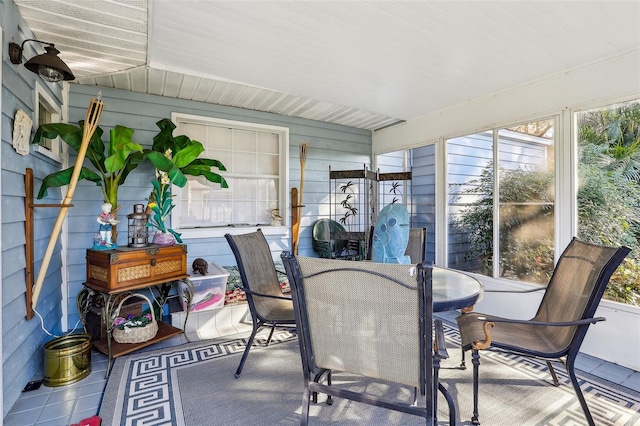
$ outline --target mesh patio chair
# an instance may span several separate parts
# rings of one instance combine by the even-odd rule
[[[308,423],[310,394],[317,392],[423,417],[428,425],[434,424],[433,358],[431,336],[431,324],[433,311],[431,285],[431,267],[367,262],[354,262],[293,256],[285,251],[282,256],[292,289],[305,384],[302,401],[301,426]],[[331,383],[331,371],[339,371],[358,375],[376,380],[393,382],[419,389],[425,404],[413,405],[412,403],[360,392],[343,385],[337,386]],[[418,274],[410,274],[413,269]]]
[[[420,263],[426,260],[426,228],[411,228],[409,232],[409,237],[408,244],[406,250],[404,254],[410,256],[412,264]]]
[[[457,318],[461,336],[463,350],[472,350],[474,391],[474,406],[471,421],[474,425],[479,424],[478,403],[478,370],[480,362],[479,350],[494,348],[521,355],[539,358],[546,360],[555,384],[558,385],[557,378],[550,361],[558,359],[563,362],[589,425],[594,426],[593,419],[576,378],[574,369],[576,357],[590,324],[606,320],[602,317],[593,317],[612,274],[630,251],[627,247],[607,247],[584,242],[574,238],[560,257],[535,316],[530,320],[514,320],[478,313],[465,313]]]
[[[426,261],[426,248],[427,228],[410,228],[408,244],[405,252],[411,259],[412,264],[422,263]],[[434,382],[438,383],[440,365],[441,361],[449,357],[444,340],[443,322],[439,319],[434,319],[435,338],[434,347],[435,348],[433,361],[434,369]],[[366,259],[371,260],[373,255],[372,252],[373,243],[374,226],[371,226],[367,234],[367,242]],[[451,410],[453,404],[448,393],[443,391],[445,397]],[[434,409],[437,413],[437,398],[434,401]]]
[[[365,251],[365,260],[372,260],[373,252],[373,244],[374,226],[370,226],[369,230],[365,232],[365,244],[366,242]]]
[[[410,256],[412,264],[417,264],[426,260],[426,228],[411,228],[409,232],[409,239],[405,254],[406,255]],[[372,253],[374,228],[372,225],[366,235],[367,244],[366,249],[366,259],[371,260],[373,255]]]
[[[241,235],[226,234],[225,236],[235,256],[243,287],[241,289],[245,291],[252,319],[253,328],[235,375],[236,379],[240,376],[254,339],[259,329],[265,326],[272,327],[265,346],[269,345],[276,327],[283,326],[294,327],[295,319],[291,298],[284,296],[282,292],[269,246],[261,230],[255,232]]]

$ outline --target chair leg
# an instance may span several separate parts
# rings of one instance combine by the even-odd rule
[[[555,387],[559,386],[559,383],[555,370],[550,361],[546,361],[547,366],[552,377],[553,382]]]
[[[330,386],[331,386],[332,382],[331,375],[332,375],[332,371],[330,369],[327,375],[327,385]],[[331,405],[333,404],[333,400],[331,395],[327,395],[327,399],[326,403],[327,405]]]
[[[480,363],[480,357],[478,349],[472,349],[473,378],[473,397],[474,401],[473,414],[471,420],[471,424],[476,425],[480,424],[479,420],[478,405],[478,396],[479,376],[478,372]]]
[[[568,359],[566,365],[567,371],[569,375],[571,381],[584,413],[589,426],[595,426],[594,421],[582,392],[574,371],[574,359]]]
[[[246,360],[256,334],[258,330],[262,324],[254,322],[253,330],[248,340],[239,365],[236,371],[235,376],[236,379],[240,377],[244,364]]]
[[[331,386],[331,371],[329,370],[325,370],[315,375],[313,381],[317,383],[322,379],[323,375],[325,375],[326,373],[327,378],[327,382],[328,386]],[[318,401],[318,397],[317,399],[318,392],[315,391],[311,393],[311,400],[315,405]],[[326,405],[332,405],[333,403],[332,397],[331,395],[327,395]]]
[[[315,391],[311,393],[311,400],[315,405],[318,401],[318,397],[317,399],[318,393]],[[325,372],[321,372],[317,374],[316,374],[314,378],[314,382],[318,383],[324,373]]]
[[[455,420],[457,415],[455,403],[452,397],[446,388],[440,383],[438,383],[438,388],[445,398],[449,409],[449,426],[455,426]]]
[[[432,393],[433,397],[434,422],[437,424],[438,389],[440,389],[444,396],[447,397],[448,393],[444,387],[439,383],[439,372],[441,364],[441,360],[446,359],[449,357],[446,347],[446,343],[444,333],[443,323],[441,319],[436,319],[433,321],[434,325],[435,337],[433,345],[434,350],[433,363],[433,375],[434,381]]]
[[[438,356],[433,356],[433,389],[432,393],[433,397],[433,410],[434,424],[438,424],[437,418],[438,406],[437,402],[438,398],[438,392],[437,392],[440,387],[439,379],[440,359]]]
[[[466,370],[466,365],[465,356],[466,352],[464,348],[461,348],[461,354],[462,352],[461,360],[460,364],[459,369],[464,370]]]
[[[310,395],[309,384],[308,380],[305,380],[305,386],[303,392],[302,407],[301,420],[300,422],[301,426],[305,426],[308,424],[308,420],[310,400]]]
[[[266,343],[265,346],[268,346],[270,343],[276,327],[274,326],[276,325],[271,325],[271,330]]]

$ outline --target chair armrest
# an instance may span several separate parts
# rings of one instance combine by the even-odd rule
[[[491,344],[491,334],[489,330],[490,327],[495,327],[495,323],[505,323],[542,326],[553,326],[562,327],[586,325],[607,320],[603,317],[597,317],[565,322],[548,322],[499,318],[490,318],[490,319],[480,316],[476,319],[483,322],[483,331],[485,336],[485,340],[474,341],[471,345],[473,349],[480,350],[487,349]]]
[[[499,318],[494,318],[488,319],[485,317],[476,317],[480,321],[486,321],[496,323],[502,323],[521,324],[526,325],[549,326],[566,327],[584,325],[591,324],[602,321],[607,319],[603,317],[597,317],[565,322],[546,322],[540,321],[522,320]]]
[[[446,347],[442,320],[436,319],[434,321],[435,337],[435,341],[434,348],[435,356],[440,359],[447,359],[449,356]]]
[[[254,292],[244,287],[238,286],[236,286],[236,289],[239,289],[251,295],[251,296],[277,299],[288,300],[292,300],[291,297],[270,295]]]

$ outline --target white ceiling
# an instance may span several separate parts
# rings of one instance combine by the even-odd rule
[[[101,86],[278,113],[374,130],[404,120],[409,120],[571,69],[640,49],[640,1],[282,1],[76,0],[14,0],[27,24],[37,38],[54,43],[76,76],[76,83]]]

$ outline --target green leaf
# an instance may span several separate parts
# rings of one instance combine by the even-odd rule
[[[98,128],[93,134],[88,147],[86,157],[92,164],[97,170],[104,172],[105,170],[104,164],[105,156],[105,149],[103,141],[101,139],[102,130]]]
[[[190,141],[187,145],[178,152],[174,153],[173,157],[173,161],[177,167],[181,168],[188,165],[198,157],[204,150],[204,149],[201,143],[196,141]]]
[[[227,170],[223,164],[220,161],[212,159],[203,158],[199,158],[191,162],[190,166],[196,166],[200,165],[207,166],[207,168],[214,167],[218,168],[221,171],[225,171]]]
[[[71,125],[66,123],[50,123],[39,126],[34,136],[32,143],[39,144],[43,143],[45,138],[50,139],[58,137],[76,152],[80,150],[83,135],[84,121],[80,121],[78,126]],[[103,132],[101,128],[97,127],[91,139],[87,148],[86,158],[99,170],[104,170],[103,161],[104,163],[104,145],[101,138]]]
[[[159,194],[161,194],[161,187],[160,183],[156,180],[152,180],[152,182],[151,182],[154,187],[155,191]],[[157,202],[159,201],[157,200],[156,200]]]
[[[132,138],[134,131],[133,129],[119,125],[116,125],[114,129],[110,131],[110,138],[109,143],[108,152],[110,156],[114,154],[119,147],[133,142]]]
[[[174,146],[177,148],[173,151],[179,151],[183,149],[193,142],[200,143],[197,141],[192,141],[188,136],[184,135],[179,135],[174,137],[174,142],[173,140]]]
[[[165,216],[172,207],[172,201],[170,197],[168,197],[163,200],[162,211],[164,212]]]
[[[188,166],[183,169],[183,173],[188,175],[195,176],[204,176],[207,180],[211,182],[220,184],[221,188],[228,188],[228,185],[225,179],[220,175],[216,173],[211,172],[200,167],[194,167]]]
[[[175,166],[173,162],[161,153],[153,150],[144,150],[146,158],[150,160],[154,167],[165,172],[169,172]]]
[[[67,185],[70,183],[74,168],[72,167],[49,175],[44,178],[38,194],[37,199],[41,199],[47,196],[49,188],[60,187]],[[98,186],[102,186],[102,178],[93,171],[83,166],[79,176],[79,180],[86,179],[95,182]]]
[[[169,232],[177,239],[175,240],[179,243],[181,243],[183,242],[181,238],[181,233],[178,233],[172,229],[168,229],[168,233]]]
[[[153,144],[152,149],[158,152],[163,153],[169,148],[173,149],[174,146],[172,133],[176,126],[170,119],[166,118],[157,122],[156,125],[160,128],[160,132],[153,138]]]
[[[146,155],[142,152],[135,152],[130,154],[124,168],[122,170],[120,176],[119,185],[122,185],[125,181],[130,172],[136,168],[140,164],[146,161]]]
[[[169,172],[169,177],[172,183],[181,188],[185,186],[187,182],[187,178],[186,177],[180,169],[176,167],[173,167]]]
[[[139,144],[131,143],[122,145],[114,154],[108,157],[104,160],[105,170],[109,173],[116,173],[121,170],[125,168],[129,155],[133,152],[141,152],[142,148]]]
[[[39,126],[34,136],[32,143],[37,144],[42,144],[45,138],[48,139],[53,139],[61,135],[65,135],[64,141],[72,147],[77,152],[81,144],[82,136],[82,131],[79,127],[64,123],[50,123]]]
[[[107,173],[116,173],[124,168],[128,158],[132,152],[143,152],[143,147],[131,140],[134,131],[129,128],[118,125],[110,134],[111,137],[108,150],[110,155],[106,158],[104,162]]]

